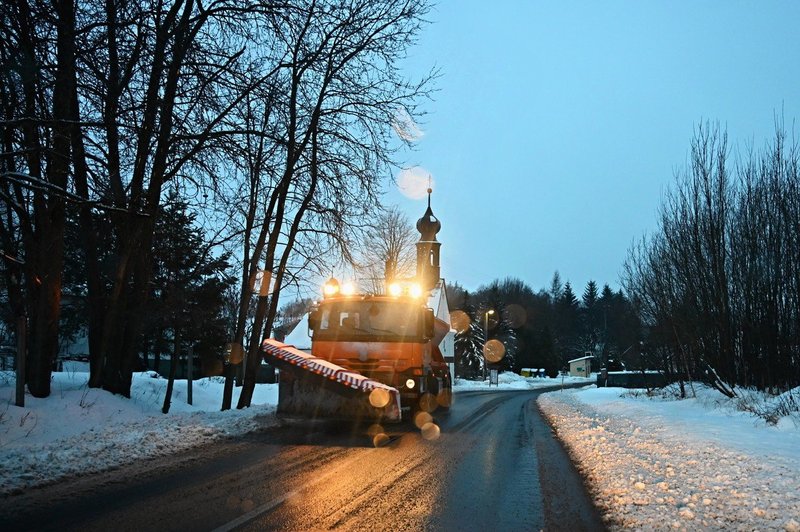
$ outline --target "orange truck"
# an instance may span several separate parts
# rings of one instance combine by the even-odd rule
[[[311,351],[309,359],[292,364],[289,356],[271,358],[281,368],[278,413],[301,415],[309,417],[370,418],[387,421],[399,421],[418,411],[430,412],[449,408],[452,400],[452,383],[449,369],[438,346],[450,329],[449,324],[435,317],[433,309],[428,307],[422,291],[415,285],[389,284],[386,295],[356,294],[350,285],[340,285],[334,278],[326,283],[323,292],[325,297],[314,306],[309,315],[308,324],[311,337]],[[385,395],[376,400],[373,388],[380,384],[399,396],[400,413],[389,412],[391,405],[383,404]],[[359,389],[346,385],[356,377],[360,379]]]

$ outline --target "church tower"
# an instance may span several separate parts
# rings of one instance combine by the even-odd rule
[[[417,263],[416,276],[424,290],[432,290],[440,280],[440,248],[441,244],[436,240],[436,234],[441,230],[441,223],[433,214],[431,207],[431,197],[432,189],[428,187],[428,206],[426,212],[416,223],[416,227],[420,234],[420,240],[416,243],[417,251]]]

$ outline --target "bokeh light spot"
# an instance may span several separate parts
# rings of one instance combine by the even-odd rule
[[[424,424],[421,430],[421,434],[423,438],[430,441],[437,440],[440,436],[440,430],[439,426],[432,422]]]
[[[420,410],[430,413],[436,409],[438,405],[436,398],[433,394],[425,392],[419,399],[419,404]]]
[[[432,422],[433,418],[428,412],[421,411],[416,413],[414,417],[414,422],[416,427],[420,429],[426,424]]]
[[[527,313],[523,307],[517,304],[509,304],[506,310],[508,319],[510,324],[512,328],[520,328],[526,323],[527,319]]]
[[[434,182],[429,171],[421,166],[416,166],[411,168],[403,169],[398,175],[397,181],[400,192],[410,199],[422,199],[427,197],[427,188],[434,188]]]
[[[390,399],[390,395],[388,391],[384,389],[380,388],[376,388],[370,393],[369,398],[370,403],[373,407],[378,408],[383,408],[389,403]]]
[[[377,435],[384,432],[384,428],[379,424],[376,423],[369,426],[367,430],[367,435],[373,438]]]
[[[456,310],[451,313],[450,317],[451,321],[451,325],[459,334],[465,332],[469,328],[470,322],[469,316],[464,312],[460,310]]]
[[[374,447],[381,447],[389,443],[390,439],[386,433],[380,432],[382,433],[376,434],[373,438],[373,443]]]
[[[491,339],[485,343],[484,348],[484,355],[487,360],[492,363],[496,363],[500,361],[505,355],[505,347],[502,342],[495,339]]]

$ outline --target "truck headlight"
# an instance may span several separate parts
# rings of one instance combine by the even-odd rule
[[[338,294],[340,289],[339,282],[335,278],[331,278],[324,284],[323,289],[323,293],[325,297],[330,297],[334,296]]]
[[[412,389],[413,389],[415,385],[415,380],[408,378],[405,384],[407,388]]]
[[[393,296],[394,297],[398,297],[403,294],[402,293],[402,286],[398,283],[394,282],[389,285],[388,288],[389,295]]]
[[[422,296],[423,292],[422,287],[419,283],[414,283],[409,286],[409,295],[413,298],[419,298]]]

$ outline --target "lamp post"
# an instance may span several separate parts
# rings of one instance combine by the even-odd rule
[[[485,312],[484,333],[483,360],[483,379],[485,382],[486,376],[486,344],[488,341],[488,323],[489,315],[494,315],[494,309],[490,309]]]

